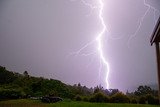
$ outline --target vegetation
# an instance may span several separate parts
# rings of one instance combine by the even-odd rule
[[[72,87],[65,84],[58,80],[48,79],[46,79],[42,77],[35,77],[29,76],[27,71],[24,72],[24,74],[21,74],[8,71],[3,67],[0,67],[0,99],[6,99],[21,98],[25,98],[31,96],[42,96],[49,95],[60,96],[66,98],[71,98],[74,96],[72,92]]]
[[[101,92],[98,92],[93,95],[91,97],[89,101],[92,102],[104,103],[107,102],[109,103],[109,97],[105,95]]]
[[[71,99],[72,101],[76,101],[87,102],[84,104],[91,104],[88,102],[99,103],[122,103],[143,104],[158,104],[158,91],[154,90],[147,86],[139,86],[135,92],[131,92],[131,93],[128,92],[125,94],[121,92],[117,89],[105,89],[100,85],[96,87],[92,88],[88,88],[85,86],[81,86],[81,84],[76,84],[72,86],[71,85],[67,85],[58,80],[51,79],[47,79],[42,77],[36,77],[30,76],[28,72],[26,71],[22,74],[17,73],[6,70],[6,68],[0,66],[0,100],[16,99],[20,99],[27,98],[35,97],[39,98],[43,96],[56,96],[61,97],[65,99]]]
[[[129,103],[130,101],[130,100],[127,96],[120,92],[118,93],[117,93],[112,96],[111,97],[110,101],[113,103]]]

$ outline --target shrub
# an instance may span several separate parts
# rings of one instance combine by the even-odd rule
[[[91,96],[89,99],[89,102],[96,102],[95,98],[93,97],[95,96]]]
[[[139,99],[139,103],[141,104],[145,104],[146,102],[146,97],[145,96],[141,96]]]
[[[130,101],[130,103],[135,104],[137,104],[138,103],[136,99],[134,98],[133,97]]]
[[[87,102],[88,101],[89,101],[88,97],[83,97],[83,101]]]
[[[82,97],[78,95],[76,95],[75,100],[77,101],[81,101],[82,99]]]
[[[25,93],[22,91],[18,89],[0,89],[0,98],[1,100],[8,99],[17,99],[22,97],[25,96]]]
[[[159,98],[158,97],[154,97],[154,102],[151,104],[159,105]]]
[[[97,92],[99,93],[96,93],[91,97],[89,101],[92,102],[109,102],[109,97],[108,97],[102,93],[101,92]]]
[[[146,99],[148,102],[148,104],[158,104],[159,102],[158,98],[157,98],[152,95],[148,95],[147,94]]]
[[[110,102],[113,103],[129,103],[129,98],[127,96],[120,92],[117,93],[112,96],[111,97]]]

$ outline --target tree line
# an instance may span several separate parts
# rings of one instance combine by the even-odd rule
[[[74,85],[68,85],[58,80],[53,79],[49,79],[41,77],[34,77],[29,75],[27,71],[26,71],[22,74],[15,72],[9,71],[4,67],[0,66],[0,100],[12,99],[27,98],[33,97],[52,96],[58,96],[60,97],[78,101],[96,102],[111,103],[138,103],[143,104],[147,103],[152,104],[158,104],[158,91],[152,89],[148,86],[140,86],[133,92],[128,92],[124,94],[117,89],[105,89],[100,85],[93,88],[89,88],[85,86],[83,86],[79,83]]]

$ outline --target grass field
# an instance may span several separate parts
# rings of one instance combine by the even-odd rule
[[[133,104],[120,104],[104,103],[96,103],[82,102],[66,101],[64,101],[56,103],[51,103],[49,104],[43,103],[37,100],[32,100],[22,99],[20,100],[14,100],[4,101],[0,101],[0,107],[160,107],[160,105],[149,105]]]

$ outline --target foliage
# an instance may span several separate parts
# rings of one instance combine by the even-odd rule
[[[1,101],[3,99],[15,99],[22,98],[26,95],[25,94],[22,90],[18,89],[5,89],[1,88],[0,91],[0,97]]]
[[[136,99],[138,99],[138,101],[134,98],[132,98],[131,103],[134,103],[134,100],[136,100],[136,103],[139,102],[139,104],[147,104],[145,103],[152,104],[159,104],[159,102],[158,97],[156,97],[151,94],[147,94],[147,95],[140,96]]]
[[[79,95],[76,95],[75,100],[77,101],[81,101],[82,99],[83,98]]]
[[[154,96],[150,94],[151,95],[146,95],[146,99],[149,105],[150,104],[159,104],[159,102],[158,97],[154,97]]]
[[[145,104],[146,102],[146,97],[145,96],[141,96],[139,99],[139,103],[141,104]]]
[[[1,67],[0,65],[0,90],[1,88],[0,93],[1,91],[0,95],[1,99],[6,98],[18,98],[18,96],[22,96],[21,93],[22,93],[26,96],[24,97],[31,96],[40,96],[51,95],[58,96],[66,98],[73,98],[74,96],[74,95],[70,86],[67,85],[58,80],[51,79],[47,79],[40,77],[35,77],[29,76],[28,71],[26,71],[22,74],[12,72],[5,69],[5,67]],[[8,95],[13,95],[14,92],[16,94],[14,94],[15,96],[13,97]]]
[[[111,97],[110,99],[111,103],[129,103],[129,98],[121,92],[119,92],[117,93],[112,96]]]
[[[84,98],[83,96],[83,101],[88,102],[89,100],[89,99],[86,95]]]
[[[16,75],[15,77],[13,72],[6,72],[8,71],[4,68],[6,67],[1,67],[0,65],[0,84],[9,84],[10,83],[16,79]]]
[[[108,95],[112,96],[113,95],[120,92],[118,89],[109,89],[109,91]]]
[[[132,98],[130,101],[130,103],[135,104],[139,103],[138,102],[135,98]]]
[[[158,91],[154,90],[147,86],[139,86],[136,91],[131,93],[127,92],[126,95],[121,92],[117,89],[105,89],[105,91],[101,85],[93,88],[88,88],[85,86],[83,86],[79,83],[72,86],[71,85],[67,85],[58,80],[51,79],[47,79],[42,77],[34,77],[29,75],[28,71],[24,71],[24,73],[22,74],[6,70],[6,68],[0,66],[0,100],[10,99],[25,98],[32,97],[51,96],[58,96],[64,98],[73,99],[77,101],[94,102],[109,103],[107,102],[116,103],[139,103],[143,104],[147,103],[152,104],[158,104]]]
[[[99,93],[96,93],[91,97],[89,101],[92,102],[109,102],[109,97],[108,97],[101,92],[97,92]]]
[[[151,94],[152,93],[152,89],[148,86],[139,86],[135,92],[133,93],[138,96],[142,96],[147,94]]]

